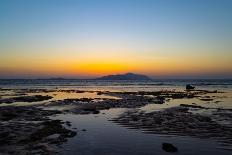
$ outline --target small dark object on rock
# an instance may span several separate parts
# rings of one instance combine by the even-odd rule
[[[67,121],[66,122],[65,121],[66,125],[70,127],[71,126],[71,122]]]
[[[88,131],[86,129],[82,129],[82,131]]]
[[[200,100],[205,101],[213,101],[215,99],[209,98],[200,98]]]
[[[104,93],[102,92],[97,92],[97,95],[102,95]]]
[[[93,111],[93,114],[97,114],[101,113],[97,110]]]
[[[189,84],[186,85],[186,90],[193,90],[195,87]]]
[[[162,145],[162,149],[167,152],[177,152],[178,151],[178,147],[177,149],[173,144],[167,143],[163,143]]]

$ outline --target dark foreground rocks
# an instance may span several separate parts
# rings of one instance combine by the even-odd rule
[[[46,95],[47,96],[39,95],[34,95],[32,96],[19,96],[10,98],[0,99],[0,104],[2,103],[6,103],[10,104],[8,103],[21,102],[36,102],[41,101],[48,100],[52,98],[53,98],[53,97]]]
[[[163,143],[162,145],[162,149],[167,152],[177,152],[178,150],[179,149],[172,144],[168,143]]]
[[[193,90],[195,87],[189,84],[186,85],[186,90]]]
[[[4,154],[22,155],[33,154],[48,155],[52,153],[56,152],[60,145],[68,140],[66,139],[76,135],[76,132],[66,128],[63,121],[57,120],[52,120],[48,117],[59,113],[61,112],[56,111],[40,110],[42,109],[31,107],[0,107],[0,152]]]
[[[218,93],[214,91],[194,90],[192,91],[186,91],[182,92],[170,91],[144,92],[96,92],[100,95],[107,95],[116,97],[119,99],[83,98],[79,98],[49,101],[42,106],[49,106],[47,107],[69,105],[73,108],[63,111],[78,114],[98,114],[100,110],[114,108],[128,108],[131,110],[112,120],[114,122],[129,128],[137,128],[146,133],[168,134],[177,135],[192,136],[202,138],[210,138],[227,143],[232,143],[232,128],[219,124],[209,117],[190,113],[188,108],[203,109],[203,107],[195,105],[184,105],[184,104],[177,108],[168,109],[163,111],[147,113],[135,109],[150,104],[162,104],[167,100],[173,99],[192,98],[196,97],[199,98],[203,95],[210,93]],[[72,124],[69,122],[63,122],[59,120],[52,120],[48,117],[61,113],[58,111],[43,110],[35,107],[22,107],[0,107],[0,153],[9,154],[25,155],[28,154],[50,154],[57,151],[58,147],[66,141],[67,139],[76,135],[76,133],[68,128]],[[27,102],[32,102],[48,100],[52,97],[49,96],[36,95],[32,96],[22,96],[5,99],[0,99],[0,103]],[[222,116],[228,118],[228,121],[231,121],[231,115],[219,111],[214,117],[220,117]],[[174,151],[175,149],[169,145],[165,144],[164,148],[168,151]],[[64,90],[64,92],[74,93],[83,93],[83,91],[73,90]],[[39,92],[43,90],[24,90],[30,92]],[[204,97],[204,99],[209,99],[208,97]],[[86,131],[84,128],[82,131]],[[47,92],[48,90],[43,91]]]
[[[232,130],[231,126],[224,125],[217,122],[208,116],[204,116],[199,114],[194,114],[190,112],[188,107],[184,107],[179,107],[171,108],[161,111],[157,111],[148,113],[138,110],[134,110],[128,111],[124,113],[117,118],[110,120],[120,125],[130,128],[134,128],[142,130],[145,133],[164,134],[173,135],[190,136],[194,137],[212,139],[222,143],[232,144]],[[232,113],[227,113],[227,115],[232,115]],[[220,115],[224,115],[222,112]]]

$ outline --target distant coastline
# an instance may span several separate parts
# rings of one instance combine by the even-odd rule
[[[127,74],[123,74],[109,75],[98,78],[95,79],[97,80],[152,80],[152,79],[145,75],[139,74],[129,73],[125,73]]]

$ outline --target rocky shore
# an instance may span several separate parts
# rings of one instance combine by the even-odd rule
[[[46,95],[47,96],[39,95],[34,95],[32,96],[20,96],[8,98],[2,99],[0,99],[0,104],[2,103],[6,103],[8,104],[16,102],[36,102],[41,101],[48,100],[54,97],[50,96]]]
[[[113,108],[126,108],[128,111],[110,121],[131,129],[138,129],[145,133],[171,135],[191,136],[193,137],[211,139],[226,144],[232,145],[232,109],[211,108],[195,104],[180,104],[178,107],[163,109],[159,111],[146,112],[139,109],[149,104],[163,104],[171,100],[180,99],[198,99],[203,102],[209,102],[216,99],[215,93],[223,93],[218,91],[197,90],[185,91],[167,91],[167,90],[151,92],[144,91],[134,92],[119,92],[99,91],[65,90],[55,89],[51,90],[43,89],[33,89],[5,90],[1,89],[1,91],[13,91],[13,98],[5,94],[0,94],[0,96],[8,96],[0,99],[0,103],[8,103],[9,106],[0,106],[0,153],[5,154],[25,155],[28,154],[42,154],[47,155],[59,151],[59,147],[70,138],[76,135],[76,131],[71,128],[71,122],[64,122],[61,120],[50,119],[50,116],[54,116],[60,114],[70,113],[77,114],[98,114],[102,110]],[[54,97],[56,92],[69,93],[93,93],[97,96],[93,98],[68,98],[60,100],[49,100]],[[43,100],[40,104],[31,106],[10,106],[13,102],[38,102]],[[170,150],[171,145],[165,143],[162,148],[168,152],[178,152],[174,147]],[[69,106],[71,107],[63,110],[44,110],[47,108],[63,106]],[[194,113],[197,110],[211,110],[209,115]],[[115,97],[115,99],[109,98],[101,98],[101,95]],[[39,94],[28,95],[31,93],[37,93]],[[44,93],[51,93],[45,96]]]
[[[92,113],[95,114],[99,113],[100,110],[103,110],[113,108],[137,108],[142,107],[148,104],[162,104],[169,100],[173,99],[194,98],[201,98],[203,94],[204,95],[206,94],[215,93],[216,91],[197,90],[195,91],[182,91],[184,92],[176,91],[167,91],[145,92],[112,92],[104,91],[100,92],[100,91],[96,92],[98,96],[99,95],[105,95],[117,97],[119,99],[95,98],[82,98],[68,99],[52,101],[44,104],[44,106],[50,107],[55,106],[67,106],[69,105],[73,107],[69,109],[66,109],[66,112],[71,112],[77,114],[88,114]],[[66,90],[64,91],[69,93],[76,92],[80,92],[77,90],[70,90],[68,91]],[[80,93],[84,93],[81,90]],[[207,98],[210,99],[212,98]]]
[[[58,151],[58,147],[69,138],[75,136],[76,132],[69,129],[65,127],[65,123],[60,120],[52,120],[48,117],[61,113],[59,111],[43,110],[38,108],[32,107],[21,107],[5,106],[0,108],[0,150],[1,154],[26,155],[30,154],[47,155]]]
[[[222,125],[214,120],[210,117],[198,114],[194,114],[189,111],[191,107],[185,106],[181,106],[177,107],[171,108],[165,110],[146,113],[140,110],[136,109],[127,111],[118,117],[110,120],[118,124],[128,128],[140,129],[143,133],[149,133],[171,135],[192,136],[192,137],[212,139],[222,143],[228,144],[232,145],[232,126]],[[226,114],[231,118],[232,117],[232,113],[227,113],[227,109],[223,114],[222,109],[218,109],[221,113],[214,113],[222,116]],[[200,107],[193,107],[196,108],[202,108]]]

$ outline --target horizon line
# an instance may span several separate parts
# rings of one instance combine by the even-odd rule
[[[98,78],[51,78],[47,77],[49,78],[0,78],[0,80],[58,80],[56,81],[61,80],[91,80],[108,81],[149,81],[149,80],[102,80]],[[150,81],[154,80],[163,80],[161,79],[168,80],[232,80],[232,77],[159,77],[155,78],[151,78],[150,77]]]

